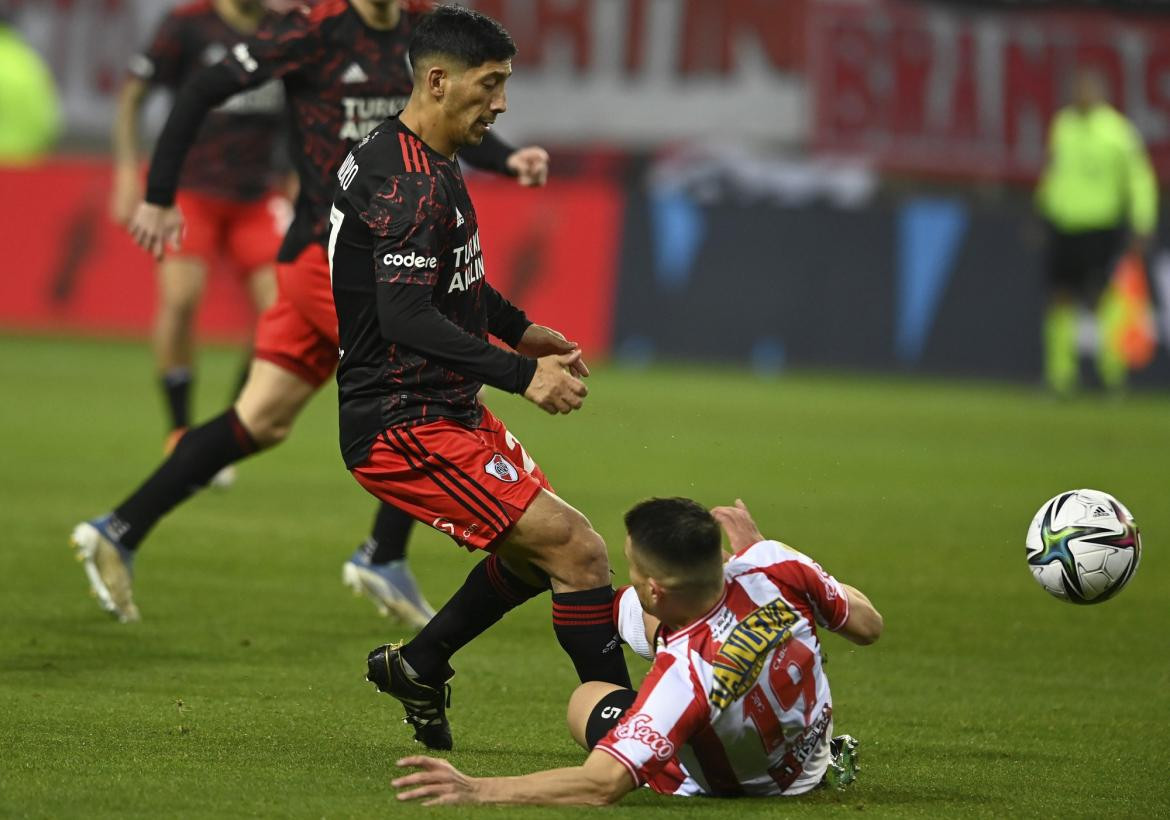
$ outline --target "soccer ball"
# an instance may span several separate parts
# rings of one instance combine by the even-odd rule
[[[1130,512],[1110,494],[1092,489],[1078,489],[1059,494],[1045,503],[1031,522],[1026,539],[1027,560],[1035,580],[1053,596],[1075,604],[1096,604],[1111,598],[1127,584],[1139,564],[1141,548],[1139,530]]]

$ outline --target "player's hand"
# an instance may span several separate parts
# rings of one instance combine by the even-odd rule
[[[523,396],[551,414],[567,414],[580,408],[588,391],[585,385],[574,373],[574,368],[580,364],[581,350],[574,350],[570,353],[545,356],[538,359],[536,371],[531,382]]]
[[[531,187],[539,187],[545,185],[548,179],[550,161],[548,152],[543,148],[536,146],[529,146],[515,150],[507,159],[506,164],[509,170],[516,174],[518,180],[521,185]]]
[[[712,509],[711,514],[723,528],[728,537],[732,552],[737,552],[764,539],[743,501],[737,498],[734,506],[720,506]]]
[[[459,771],[448,761],[427,756],[418,755],[399,759],[396,765],[402,768],[415,768],[419,771],[393,779],[390,784],[399,791],[396,798],[401,801],[423,799],[423,806],[456,804],[477,802],[476,781]]]
[[[152,254],[157,261],[162,259],[165,248],[169,246],[171,250],[179,250],[183,229],[183,216],[176,206],[164,207],[142,201],[138,206],[128,227],[131,236],[138,245]]]
[[[112,221],[123,228],[128,225],[142,194],[137,166],[124,164],[116,166],[113,176],[111,193],[109,203],[109,214]]]
[[[516,348],[517,352],[523,355],[538,358],[545,356],[568,353],[578,349],[577,343],[567,340],[562,334],[555,330],[538,324],[532,324],[526,330]],[[582,358],[578,358],[570,367],[571,372],[578,377],[588,377],[591,373]]]

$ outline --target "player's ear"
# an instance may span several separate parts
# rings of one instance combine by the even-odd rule
[[[660,602],[665,592],[664,587],[655,579],[651,577],[647,579],[648,585],[652,599],[656,605]]]
[[[449,76],[446,68],[438,64],[434,64],[427,69],[425,77],[425,86],[428,91],[436,100],[440,100],[445,96],[447,83]]]

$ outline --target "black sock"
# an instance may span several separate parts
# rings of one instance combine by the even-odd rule
[[[383,564],[405,558],[407,540],[414,521],[411,516],[392,505],[383,502],[379,506],[370,536],[365,543],[366,558],[373,564]]]
[[[570,657],[582,682],[603,681],[626,687],[631,685],[613,615],[614,590],[610,585],[589,590],[552,594],[554,631],[562,647]]]
[[[174,367],[162,374],[160,381],[166,403],[169,413],[172,430],[189,427],[189,400],[190,390],[193,379],[191,370],[187,367]]]
[[[473,568],[464,583],[430,621],[402,650],[402,656],[425,684],[438,685],[446,681],[452,673],[448,661],[457,651],[498,621],[511,609],[544,592],[546,588],[531,586],[512,573],[497,556],[491,555]]]
[[[135,492],[114,510],[111,525],[124,547],[134,549],[159,519],[207,483],[221,469],[255,452],[258,448],[232,408],[217,417],[191,430],[180,439],[174,451]]]

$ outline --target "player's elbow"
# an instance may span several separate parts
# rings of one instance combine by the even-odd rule
[[[606,806],[615,804],[623,798],[630,790],[629,776],[623,771],[621,779],[607,778],[603,781],[595,781],[588,800],[586,804],[594,806]]]
[[[879,639],[884,629],[884,620],[865,594],[853,587],[844,585],[849,605],[849,616],[838,632],[857,645],[871,645]]]
[[[582,786],[576,790],[579,798],[573,801],[598,806],[602,806],[614,804],[635,787],[629,771],[615,759],[596,748],[587,759],[581,771],[584,776]]]

